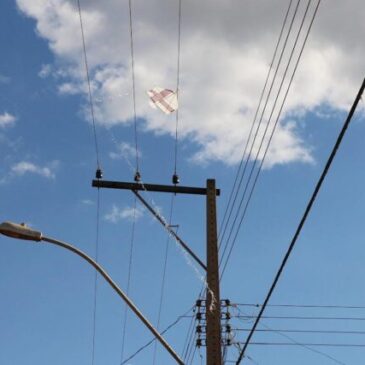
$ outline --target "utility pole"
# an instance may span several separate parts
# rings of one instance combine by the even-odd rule
[[[132,183],[124,182],[106,181],[98,179],[92,181],[92,186],[99,188],[121,189],[132,191],[141,202],[153,215],[169,232],[183,248],[195,261],[202,268],[206,271],[207,277],[206,300],[206,323],[207,327],[206,338],[206,365],[222,365],[221,337],[221,310],[219,280],[218,253],[217,230],[216,197],[221,193],[215,186],[215,179],[208,179],[206,183],[206,188],[187,187],[174,185],[170,186],[165,185],[145,184],[140,182]],[[205,266],[201,261],[178,235],[169,227],[160,214],[153,209],[149,204],[139,193],[139,191],[166,192],[166,193],[206,195],[206,204],[207,262]]]
[[[218,255],[217,230],[216,203],[216,197],[215,180],[207,180],[207,200],[206,204],[207,232],[207,281],[208,287],[206,291],[206,308],[207,330],[206,340],[207,352],[207,365],[222,365],[221,340],[221,318],[220,297],[219,278]]]

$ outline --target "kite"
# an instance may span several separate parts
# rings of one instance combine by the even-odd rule
[[[164,89],[156,87],[146,92],[150,98],[150,104],[154,109],[158,108],[166,114],[170,114],[177,110],[178,106],[177,93],[173,91],[168,89]]]

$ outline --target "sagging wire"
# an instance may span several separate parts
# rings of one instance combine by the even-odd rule
[[[287,339],[292,342],[292,343],[301,347],[309,351],[317,354],[327,358],[340,365],[346,365],[346,364],[326,353],[313,348],[305,344],[299,342],[292,337],[286,334],[279,330],[275,330],[268,326],[268,325],[261,321],[261,326]],[[243,314],[245,317],[248,313],[243,312],[240,308],[236,307],[235,308],[239,314]],[[242,350],[241,348],[239,352],[243,351]],[[240,319],[239,315],[237,318]],[[247,354],[246,357],[248,358]]]
[[[161,336],[167,332],[181,321],[182,319],[186,318],[190,318],[192,317],[188,315],[193,309],[195,307],[191,307],[190,309],[180,316],[173,322],[168,326],[161,332]],[[154,342],[156,341],[156,338],[153,338],[144,345],[141,347],[120,364],[120,365],[124,365],[126,364],[141,352],[148,347]]]

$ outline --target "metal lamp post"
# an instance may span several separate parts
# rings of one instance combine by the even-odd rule
[[[82,258],[95,268],[111,286],[114,290],[126,303],[129,307],[153,334],[162,345],[168,351],[178,364],[184,365],[183,361],[180,358],[161,335],[145,317],[128,297],[101,266],[89,256],[77,248],[67,243],[51,238],[43,236],[41,232],[32,229],[24,224],[18,224],[10,222],[5,222],[0,224],[0,233],[9,237],[37,242],[44,241],[64,248],[76,254]]]

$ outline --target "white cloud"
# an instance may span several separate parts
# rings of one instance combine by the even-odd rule
[[[111,211],[107,214],[104,217],[105,220],[110,222],[113,223],[117,223],[122,220],[127,220],[140,219],[143,215],[143,210],[140,208],[128,207],[120,208],[115,205],[113,205]]]
[[[54,161],[47,166],[43,166],[43,167],[27,161],[21,161],[11,167],[11,174],[17,176],[22,176],[29,173],[34,174],[36,174],[49,179],[54,179],[55,177],[55,173],[54,171],[58,165],[58,161]]]
[[[4,114],[0,114],[0,128],[3,128],[14,125],[15,121],[16,121],[16,117],[6,112],[2,113]]]
[[[179,133],[181,138],[196,143],[199,151],[191,158],[199,163],[217,160],[233,165],[241,158],[242,148],[248,137],[250,126],[288,1],[238,0],[201,2],[187,0],[183,2],[182,17],[180,107]],[[365,3],[361,0],[322,2],[283,116],[292,116],[293,122],[279,124],[269,152],[267,166],[297,161],[312,162],[311,150],[296,127],[295,111],[305,112],[326,104],[335,109],[348,109],[363,77],[365,52],[363,45]],[[106,126],[131,123],[133,118],[127,2],[115,0],[104,2],[89,0],[84,6],[83,17],[97,121]],[[138,116],[145,119],[144,130],[174,135],[174,115],[166,116],[149,107],[145,91],[155,85],[175,89],[176,82],[177,2],[166,0],[133,1],[135,61],[136,103]],[[61,92],[86,92],[79,21],[75,3],[69,0],[17,0],[18,6],[26,15],[35,19],[38,34],[47,40],[63,69],[68,81],[59,87]],[[303,15],[304,5],[299,12]]]
[[[38,76],[41,78],[47,78],[52,72],[52,65],[48,64],[43,64],[41,67],[40,72],[39,70]]]
[[[129,160],[136,157],[136,151],[135,147],[130,144],[126,142],[122,142],[118,144],[117,145],[117,152],[110,152],[108,156],[112,159],[125,159]],[[138,156],[141,157],[141,155],[142,155],[140,151],[138,151]]]
[[[79,94],[81,91],[80,86],[74,83],[66,82],[67,83],[62,83],[58,88],[58,90],[60,94],[73,95]]]

